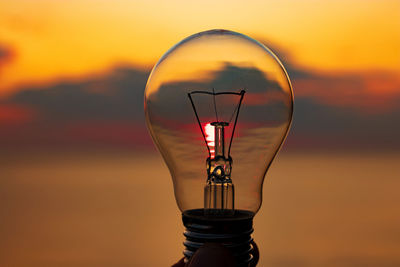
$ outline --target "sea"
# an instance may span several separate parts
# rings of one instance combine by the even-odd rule
[[[100,150],[90,151],[37,151],[0,153],[0,266],[25,267],[84,267],[170,266],[183,256],[183,229],[180,210],[176,206],[170,174],[161,157],[155,152]],[[276,158],[266,176],[263,191],[263,204],[254,221],[254,238],[260,249],[260,266],[273,267],[300,267],[304,266],[327,267],[354,267],[361,266],[388,267],[400,266],[400,152],[315,152],[282,152]]]

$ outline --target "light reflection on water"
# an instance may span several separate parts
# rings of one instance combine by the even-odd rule
[[[182,256],[183,229],[173,195],[173,190],[168,171],[158,155],[149,154],[140,156],[124,153],[82,153],[65,156],[1,157],[0,201],[0,266],[169,266]],[[272,165],[264,185],[264,196],[263,205],[255,220],[255,239],[261,250],[261,261],[259,266],[400,266],[400,193],[400,175],[399,154],[300,154],[281,153]]]

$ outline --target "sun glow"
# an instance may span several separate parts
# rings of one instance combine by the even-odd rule
[[[379,1],[363,1],[362,5],[357,1],[324,1],[316,2],[311,5],[306,1],[279,1],[273,4],[259,0],[250,5],[241,1],[214,1],[206,0],[206,4],[197,5],[178,0],[166,1],[106,1],[94,2],[89,0],[75,1],[55,1],[45,0],[35,1],[17,0],[15,1],[0,1],[0,95],[17,90],[23,84],[40,83],[64,78],[79,77],[101,71],[120,62],[146,67],[151,65],[176,41],[198,31],[217,27],[231,29],[277,45],[283,44],[282,51],[290,49],[288,54],[293,62],[314,70],[323,71],[364,70],[380,69],[398,72],[400,34],[399,36],[400,22],[398,18],[399,2],[391,0]],[[5,66],[1,45],[8,47],[15,56]],[[206,22],[202,14],[210,14]],[[303,15],[298,15],[299,9]]]
[[[211,125],[211,123],[207,123],[204,127],[205,139],[206,137],[207,144],[210,150],[211,156],[211,158],[214,158],[215,156],[215,133],[214,126]]]

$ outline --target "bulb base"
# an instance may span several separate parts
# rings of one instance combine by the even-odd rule
[[[253,256],[253,240],[251,236],[253,229],[253,221],[254,213],[249,211],[241,210],[235,210],[233,215],[221,216],[206,216],[203,209],[195,209],[182,212],[182,218],[185,229],[184,235],[187,239],[183,242],[185,246],[184,255],[187,261],[190,259],[196,251],[206,243],[216,243],[221,244],[230,250],[236,261],[236,266],[241,267],[256,266],[258,258]]]

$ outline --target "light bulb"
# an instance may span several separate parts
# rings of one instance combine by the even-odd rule
[[[293,95],[289,78],[282,64],[271,50],[252,38],[235,32],[224,30],[212,30],[195,34],[181,41],[166,52],[154,67],[148,79],[145,92],[145,110],[147,125],[153,139],[168,167],[172,177],[177,205],[182,212],[186,229],[185,256],[189,258],[197,248],[206,242],[220,242],[233,249],[235,256],[239,257],[238,265],[247,266],[251,260],[251,255],[239,256],[246,249],[235,249],[242,241],[248,246],[252,229],[252,219],[261,206],[263,180],[270,165],[286,136],[291,123],[293,108]],[[231,238],[234,234],[242,235],[246,232],[246,238],[239,242]],[[204,225],[196,230],[195,225]]]

